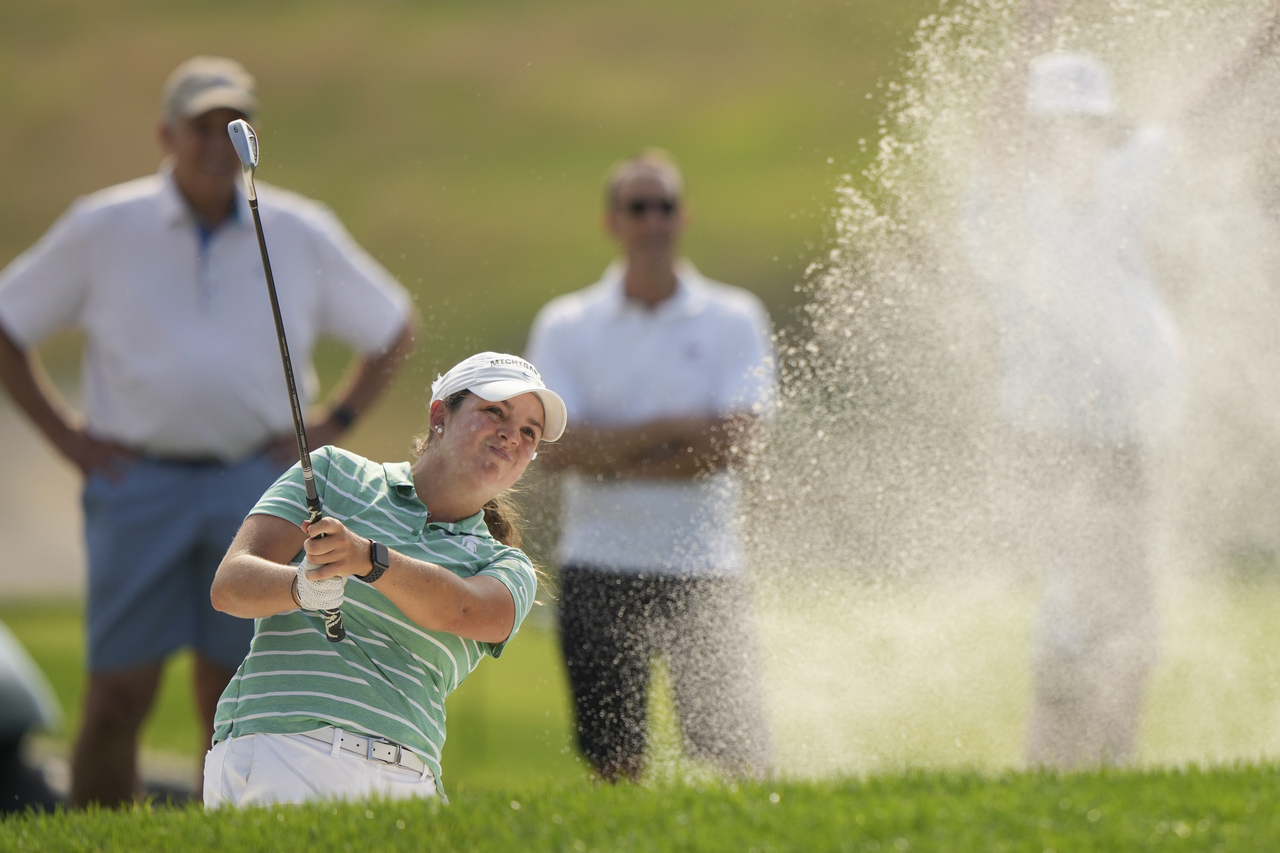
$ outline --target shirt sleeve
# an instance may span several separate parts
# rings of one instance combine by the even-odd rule
[[[537,368],[547,388],[555,392],[564,400],[571,421],[583,415],[584,401],[580,386],[575,380],[572,354],[568,348],[569,341],[575,339],[573,335],[565,334],[564,323],[559,321],[560,312],[556,309],[556,302],[542,308],[535,319],[530,332],[525,358]]]
[[[511,633],[504,642],[493,644],[487,643],[481,644],[493,658],[497,658],[516,634],[520,626],[532,608],[536,596],[537,582],[532,564],[523,552],[514,548],[509,548],[476,574],[494,577],[504,584],[512,595],[515,608],[515,617]]]
[[[337,338],[362,353],[375,354],[392,344],[409,316],[412,302],[410,295],[385,269],[354,240],[337,218],[326,208],[321,207],[315,215],[315,240],[321,301],[320,330]]]
[[[82,199],[72,206],[45,234],[39,241],[13,261],[0,275],[0,325],[22,348],[30,348],[58,329],[77,325],[80,321],[90,282],[88,258],[92,233],[85,211],[85,203]]]
[[[731,332],[726,351],[729,355],[723,375],[724,385],[718,394],[720,414],[725,415],[740,413],[750,413],[764,417],[770,414],[775,403],[776,389],[775,367],[770,320],[764,307],[752,296],[747,310],[741,314]]]

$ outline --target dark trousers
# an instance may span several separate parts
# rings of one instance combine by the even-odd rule
[[[713,762],[729,773],[758,777],[767,769],[768,749],[759,664],[745,585],[737,579],[625,573],[592,567],[567,566],[562,572],[559,612],[561,642],[573,693],[579,744],[583,753],[606,778],[637,777],[642,766],[646,732],[646,696],[652,658],[659,653],[667,658],[685,747],[692,756]]]

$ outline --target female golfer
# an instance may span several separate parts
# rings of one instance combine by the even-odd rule
[[[326,517],[308,525],[300,466],[291,469],[265,494],[244,523],[217,572],[211,592],[215,609],[257,621],[251,649],[221,698],[204,771],[205,807],[291,803],[330,798],[435,796],[445,735],[445,698],[487,654],[497,657],[532,606],[537,580],[501,497],[533,460],[539,442],[559,439],[567,423],[565,403],[545,386],[532,364],[511,355],[480,353],[461,362],[433,383],[427,434],[416,443],[416,461],[380,465],[332,446],[313,453],[313,468]],[[341,601],[347,636],[340,644],[326,641],[319,609]],[[316,568],[307,573],[294,565],[304,554]]]

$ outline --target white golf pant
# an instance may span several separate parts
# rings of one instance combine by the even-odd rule
[[[1154,509],[1147,457],[1139,450],[1061,443],[1024,446],[1029,452],[1021,467],[1023,478],[1019,495],[1026,514],[1024,524],[1037,543],[1047,576],[1032,645],[1035,690],[1027,743],[1028,764],[1070,769],[1126,764],[1135,758],[1146,686],[1158,657],[1159,629],[1149,551]]]
[[[207,809],[299,803],[322,800],[350,800],[377,797],[392,799],[427,798],[437,795],[435,780],[429,770],[420,772],[368,759],[344,750],[334,749],[322,742],[302,735],[274,734],[252,734],[225,740],[215,745],[206,755],[204,767],[204,804]]]

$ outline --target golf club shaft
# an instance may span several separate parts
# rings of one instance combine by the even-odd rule
[[[248,199],[253,217],[272,309],[290,402],[309,515],[309,521],[313,523],[322,517],[322,507],[315,485],[303,418],[282,317],[257,203],[256,192],[251,192]],[[331,642],[340,642],[346,637],[340,610],[335,608],[321,611],[324,619],[326,638]]]

